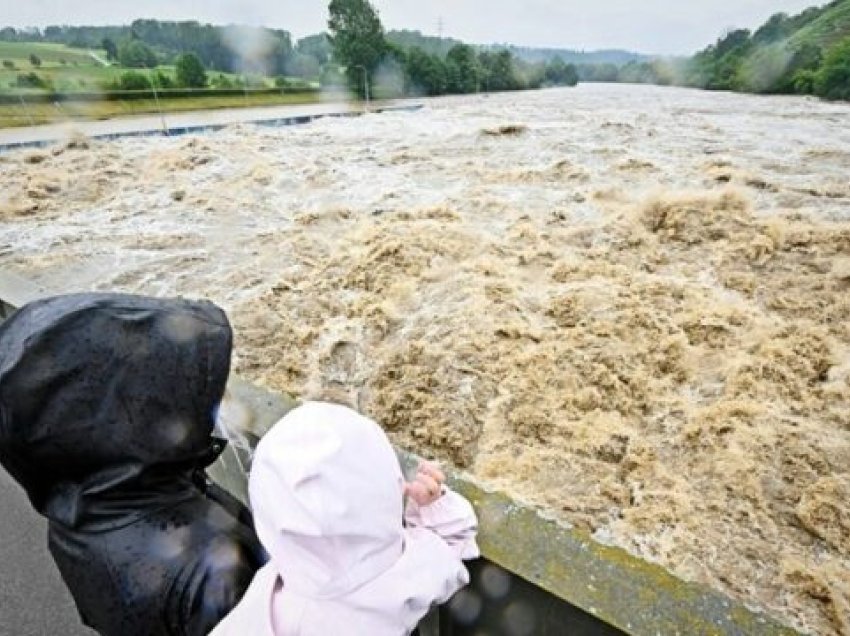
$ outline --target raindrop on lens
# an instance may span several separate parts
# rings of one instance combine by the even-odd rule
[[[205,556],[205,559],[210,568],[215,570],[224,571],[241,562],[241,558],[238,550],[235,546],[227,544],[222,544],[213,547]]]
[[[164,423],[161,431],[162,435],[172,448],[178,447],[182,444],[189,438],[193,424],[185,419],[176,417]]]
[[[480,615],[483,604],[479,595],[471,590],[465,589],[458,592],[452,599],[449,605],[449,610],[456,621],[463,625],[470,625],[474,623]]]
[[[190,534],[188,528],[181,528],[156,536],[151,543],[150,548],[153,557],[158,560],[168,560],[173,559],[180,555],[190,545]]]
[[[511,585],[510,576],[504,571],[493,565],[487,565],[482,569],[481,576],[481,586],[485,595],[490,599],[497,600],[504,598],[509,592]]]
[[[529,636],[534,633],[536,625],[536,620],[533,609],[523,602],[513,602],[505,610],[502,618],[506,633],[512,636]]]
[[[192,317],[184,314],[174,314],[165,318],[162,328],[168,338],[177,344],[183,344],[191,341],[199,336],[202,328],[202,325]]]

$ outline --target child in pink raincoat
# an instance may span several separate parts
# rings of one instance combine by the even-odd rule
[[[433,605],[445,602],[470,579],[462,560],[479,556],[476,540],[477,519],[469,502],[443,485],[444,475],[434,466],[423,462],[413,483],[405,482],[396,456],[384,432],[375,422],[346,407],[329,403],[309,402],[285,415],[264,437],[257,448],[249,480],[249,492],[257,533],[271,559],[256,575],[241,602],[212,632],[213,636],[327,636],[333,634],[396,636],[408,635]],[[405,494],[409,497],[406,510],[402,501]]]

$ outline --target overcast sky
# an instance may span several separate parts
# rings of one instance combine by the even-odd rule
[[[814,0],[373,0],[386,29],[412,29],[436,36],[441,21],[443,34],[472,43],[508,43],[520,45],[579,49],[622,48],[645,53],[668,54],[688,54],[710,44],[728,27],[756,28],[775,12],[797,13],[808,6],[824,3]],[[153,18],[165,20],[194,20],[216,24],[236,23],[268,26],[289,30],[295,38],[325,30],[327,20],[327,0],[0,0],[0,26],[43,26],[51,24],[126,24],[137,18]]]

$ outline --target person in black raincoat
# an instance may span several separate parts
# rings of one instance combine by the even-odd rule
[[[223,395],[231,361],[232,332],[224,312],[211,303],[113,294],[73,294],[30,303],[0,325],[0,463],[26,491],[34,508],[49,520],[49,548],[85,624],[107,636],[206,635],[239,600],[266,558],[252,527],[247,509],[208,480],[203,470],[223,451],[223,442],[213,437],[215,413]]]

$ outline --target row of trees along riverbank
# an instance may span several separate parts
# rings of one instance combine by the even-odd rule
[[[349,87],[362,96],[366,92],[369,80],[388,96],[417,94],[431,95],[527,89],[559,85],[573,86],[579,81],[576,66],[564,63],[558,56],[544,63],[530,63],[517,58],[506,48],[477,48],[461,43],[454,44],[445,55],[429,52],[417,46],[404,47],[388,39],[376,11],[368,0],[331,0],[329,7],[329,40],[333,49],[333,58],[343,69]]]
[[[195,22],[164,22],[140,19],[125,27],[50,27],[17,31],[9,27],[0,29],[0,42],[52,44],[93,49],[121,74],[112,73],[109,80],[83,78],[79,87],[55,80],[47,70],[36,68],[17,68],[18,78],[8,83],[10,88],[63,92],[98,89],[105,91],[188,88],[263,88],[271,85],[291,90],[305,90],[320,84],[326,87],[346,86],[363,97],[365,91],[364,70],[372,89],[382,97],[522,89],[556,85],[576,85],[578,78],[576,67],[556,57],[543,61],[527,62],[505,47],[475,47],[447,38],[428,38],[412,31],[386,34],[372,5],[366,0],[334,0],[329,5],[332,37],[322,33],[300,39],[294,46],[287,31],[254,27],[201,25]],[[73,63],[77,74],[83,74],[76,59]],[[440,40],[436,51],[429,40]]]
[[[686,86],[704,89],[773,94],[808,94],[830,99],[850,99],[850,0],[835,0],[820,7],[812,7],[796,15],[775,14],[756,30],[733,29],[721,36],[716,42],[688,58],[647,60],[619,66],[610,64],[579,66],[579,76],[582,81],[628,82]]]

